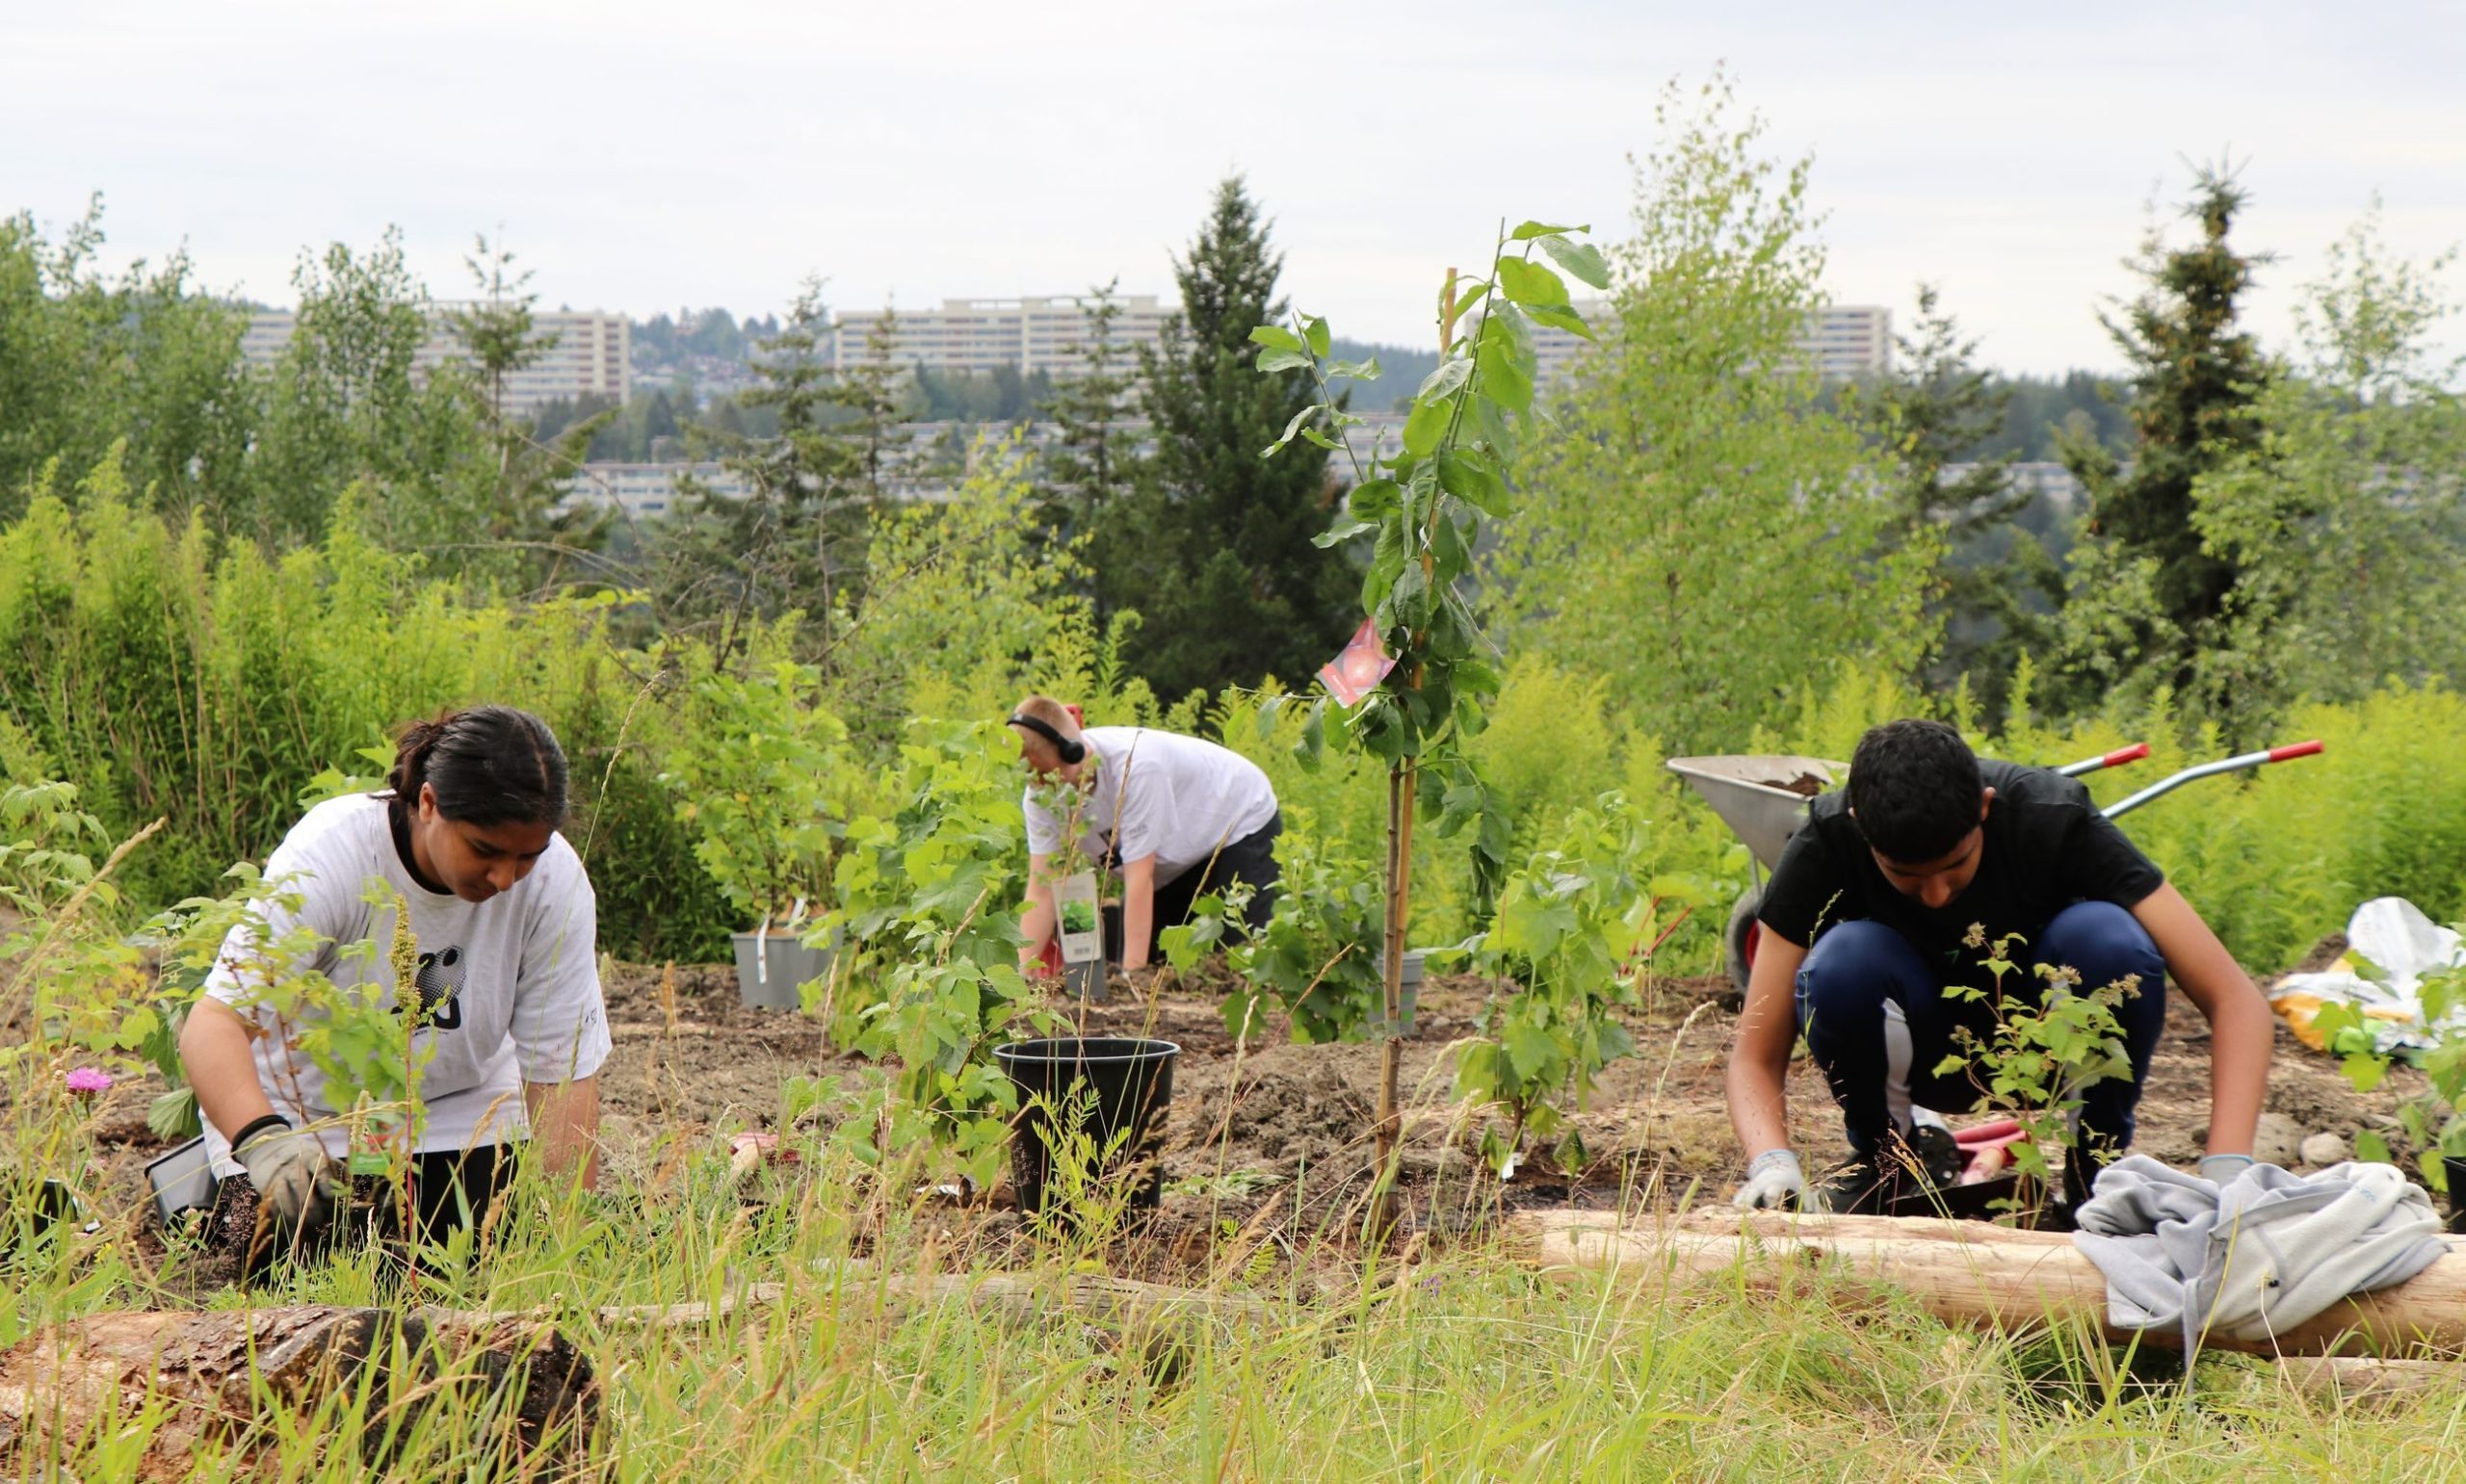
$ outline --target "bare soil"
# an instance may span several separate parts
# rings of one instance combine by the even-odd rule
[[[1164,1145],[1167,1194],[1152,1233],[1204,1245],[1209,1234],[1268,1224],[1294,1234],[1339,1231],[1351,1224],[1370,1183],[1378,1049],[1375,1044],[1293,1045],[1279,1023],[1236,1048],[1209,984],[1164,978],[1149,1001],[1087,1006],[1074,1019],[1087,1033],[1162,1036],[1181,1046]],[[877,1069],[827,1047],[819,1022],[789,1012],[746,1009],[738,1000],[732,967],[616,965],[604,980],[616,1053],[601,1076],[612,1166],[640,1170],[657,1143],[775,1128],[789,1077],[867,1078]],[[1721,1078],[1735,1021],[1716,1005],[1720,978],[1662,980],[1628,1022],[1641,1052],[1611,1067],[1577,1123],[1594,1162],[1573,1177],[1534,1160],[1501,1192],[1507,1207],[1697,1201],[1727,1195],[1741,1159],[1724,1106]],[[1404,1183],[1416,1218],[1444,1224],[1489,1203],[1474,1156],[1482,1121],[1452,1097],[1452,1055],[1494,984],[1473,977],[1435,977],[1422,985],[1416,1028],[1403,1048]],[[2397,1105],[2424,1088],[2420,1075],[2400,1066],[2372,1094],[2357,1094],[2329,1058],[2302,1047],[2281,1026],[2267,1108],[2279,1137],[2374,1128],[2395,1136]],[[2205,1022],[2177,993],[2139,1112],[2138,1152],[2187,1166],[2202,1154],[2208,1114],[2209,1037]],[[142,1116],[156,1088],[147,1078],[115,1087],[93,1113],[102,1179],[89,1182],[107,1219],[134,1217],[146,1200],[141,1165],[161,1149]],[[1814,1067],[1794,1062],[1789,1082],[1791,1137],[1816,1168],[1846,1157],[1837,1115]]]

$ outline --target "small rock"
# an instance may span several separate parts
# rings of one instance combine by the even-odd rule
[[[2352,1157],[2351,1147],[2345,1137],[2334,1133],[2322,1132],[2304,1138],[2299,1147],[2300,1158],[2306,1166],[2317,1169],[2327,1167],[2349,1160]]]
[[[2293,1168],[2298,1161],[2303,1132],[2294,1120],[2284,1114],[2266,1112],[2259,1116],[2254,1138],[2253,1154],[2259,1162]]]

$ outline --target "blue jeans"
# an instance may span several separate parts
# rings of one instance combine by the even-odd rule
[[[1994,1030],[1993,1005],[1947,999],[1945,972],[1929,969],[1917,948],[1890,926],[1869,920],[1838,924],[1823,934],[1802,962],[1795,982],[1797,1023],[1843,1112],[1849,1142],[1860,1156],[1874,1156],[1889,1131],[1906,1132],[1908,1103],[1944,1111],[1965,1111],[1975,1106],[1981,1089],[1963,1070],[1937,1077],[1936,1064],[1964,1049],[1953,1032],[1965,1026],[1983,1043]],[[2082,1143],[2110,1159],[2132,1142],[2137,1103],[2164,1020],[2164,962],[2147,932],[2128,911],[2107,901],[2081,901],[2062,909],[2029,944],[2033,958],[2006,976],[2005,995],[2035,1004],[2045,984],[2033,970],[2038,963],[2070,966],[2091,990],[2138,975],[2140,990],[2114,1007],[2133,1072],[2130,1080],[2107,1080],[2083,1091]],[[1984,971],[1973,964],[1958,978],[1988,984]],[[1896,1007],[1906,1029],[1888,1026],[1888,1006]]]

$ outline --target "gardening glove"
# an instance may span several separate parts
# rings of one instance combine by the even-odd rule
[[[285,1227],[310,1233],[322,1229],[332,1219],[334,1199],[341,1187],[341,1170],[315,1136],[295,1130],[278,1116],[260,1120],[246,1131],[232,1154],[246,1169],[264,1211]]]
[[[1790,1149],[1770,1150],[1756,1157],[1747,1167],[1746,1179],[1733,1198],[1733,1205],[1744,1211],[1760,1209],[1795,1210],[1806,1205],[1807,1189],[1799,1159]]]
[[[2236,1179],[2255,1165],[2255,1157],[2247,1154],[2213,1154],[2202,1158],[2197,1170],[2201,1178],[2222,1185]]]

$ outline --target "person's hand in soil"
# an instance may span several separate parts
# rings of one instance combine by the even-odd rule
[[[332,1219],[335,1196],[341,1185],[341,1170],[315,1136],[295,1130],[277,1115],[261,1121],[254,1132],[245,1131],[240,1144],[233,1151],[258,1195],[262,1211],[284,1229],[307,1234],[322,1230]]]
[[[1113,971],[1113,984],[1116,990],[1135,997],[1144,998],[1154,990],[1160,970],[1152,963],[1135,966],[1116,966]]]

